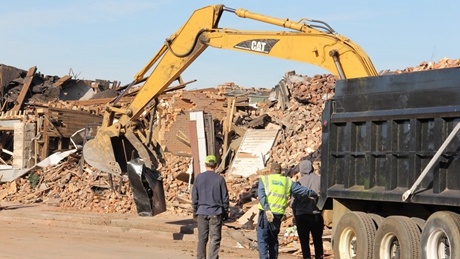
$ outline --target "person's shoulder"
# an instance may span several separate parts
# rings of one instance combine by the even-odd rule
[[[203,176],[203,173],[198,173],[200,174],[197,174],[194,181],[195,181],[195,182],[200,180]]]
[[[201,178],[208,178],[214,174],[212,171],[202,171],[204,172],[200,172],[196,177],[196,178],[200,177]]]
[[[304,178],[305,179],[320,178],[320,175],[314,172],[313,172],[309,174],[307,174],[305,175],[300,178],[300,179]]]

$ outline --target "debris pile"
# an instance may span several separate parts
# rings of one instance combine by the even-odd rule
[[[316,168],[320,167],[319,161],[320,156],[321,136],[321,117],[325,102],[329,99],[333,98],[336,77],[332,75],[316,75],[313,77],[303,76],[290,76],[288,86],[289,90],[292,94],[289,104],[289,108],[284,111],[273,109],[267,112],[277,124],[283,125],[283,137],[272,149],[270,153],[272,160],[282,164],[284,168],[289,168],[295,166],[303,159],[307,158],[313,162]]]
[[[14,109],[18,110],[24,104],[32,105],[35,104],[45,104],[56,101],[73,100],[90,100],[96,93],[105,92],[110,89],[115,89],[121,85],[118,81],[97,80],[82,80],[74,78],[70,75],[66,75],[62,77],[56,76],[45,75],[37,71],[37,67],[32,67],[27,71],[6,65],[0,64],[0,87],[2,95],[1,104],[2,104],[0,112],[5,112]]]
[[[460,59],[450,59],[446,57],[445,57],[436,62],[432,61],[428,62],[425,61],[415,67],[409,67],[405,69],[401,70],[396,70],[395,73],[401,73],[414,72],[428,70],[441,69],[446,68],[459,67],[460,65]]]
[[[174,151],[174,147],[169,141],[179,135],[177,124],[182,120],[187,121],[186,113],[192,109],[205,110],[214,115],[216,143],[223,143],[225,134],[224,121],[231,121],[232,126],[231,145],[238,147],[238,142],[247,128],[263,128],[277,126],[281,129],[281,133],[270,151],[270,162],[280,162],[287,173],[304,158],[313,161],[315,170],[319,173],[321,149],[321,115],[326,101],[334,97],[336,77],[329,74],[310,76],[297,75],[294,71],[290,71],[275,89],[246,89],[233,86],[230,92],[228,85],[197,91],[178,90],[161,96],[160,105],[165,112],[162,116],[163,124],[160,141],[167,144],[166,164],[158,168],[162,173],[168,213],[179,215],[191,215],[190,192],[193,181],[188,173],[192,159],[187,148],[187,137],[184,133],[181,139],[185,149],[183,154]],[[58,207],[94,211],[104,213],[136,213],[129,184],[127,179],[118,177],[110,178],[108,174],[99,171],[82,162],[79,154],[74,154],[55,166],[35,169],[11,182],[0,183],[0,200],[28,203],[44,202]],[[257,202],[258,173],[254,172],[250,177],[241,177],[233,175],[225,175],[230,195],[232,211],[230,222],[237,222],[241,217],[246,224],[251,215],[246,214]],[[41,83],[32,90],[35,97],[30,97],[31,102],[45,102],[49,105],[72,109],[93,110],[95,114],[101,114],[103,102],[93,101],[49,101],[61,95],[54,94],[53,87],[63,87],[70,79],[43,77]],[[393,71],[382,71],[380,74],[403,73],[460,66],[460,59],[454,60],[445,58],[437,62],[423,62],[419,66]],[[4,85],[3,107],[12,108],[27,80],[13,80],[9,83]],[[297,239],[288,234],[284,246],[293,246],[295,251],[299,250]],[[234,109],[229,120],[225,117],[230,114],[225,112],[229,105],[227,100],[230,96],[235,98]],[[287,218],[283,225],[284,229],[292,228],[292,216],[288,209]],[[274,92],[278,96],[275,101],[268,95]],[[27,71],[17,70],[18,75],[25,75]],[[264,97],[256,96],[256,92],[264,92]],[[330,236],[328,224],[324,236]],[[253,222],[245,227],[254,229]],[[325,248],[330,254],[329,245],[325,243]],[[192,98],[200,98],[195,103]],[[221,157],[225,154],[220,149]],[[292,175],[295,180],[299,175]],[[168,135],[175,130],[174,135]],[[221,172],[225,173],[226,167]]]

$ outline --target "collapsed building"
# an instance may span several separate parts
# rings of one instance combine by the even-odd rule
[[[324,103],[334,95],[336,77],[329,74],[309,76],[298,75],[295,71],[288,71],[283,79],[272,88],[262,89],[246,88],[230,83],[207,89],[191,90],[181,89],[163,94],[159,97],[161,112],[160,126],[157,137],[165,152],[166,164],[158,168],[162,173],[168,212],[174,214],[191,215],[190,187],[193,183],[193,175],[200,172],[200,152],[215,154],[220,158],[219,173],[225,175],[229,187],[233,219],[241,226],[248,222],[257,201],[258,175],[266,173],[265,166],[269,162],[280,162],[287,173],[304,158],[312,161],[316,172],[320,174],[321,138],[321,116]],[[112,178],[86,164],[78,148],[83,145],[89,130],[95,129],[100,122],[104,104],[112,100],[122,88],[118,83],[103,80],[87,81],[69,77],[43,76],[32,68],[27,71],[1,65],[0,70],[0,84],[2,91],[2,114],[0,120],[1,142],[3,146],[2,163],[9,166],[9,174],[2,173],[0,189],[0,200],[15,201],[26,203],[42,202],[59,207],[86,210],[107,213],[136,213],[128,180],[121,178]],[[424,62],[418,66],[394,71],[382,71],[381,73],[405,73],[415,71],[460,66],[460,60],[442,59],[437,62]],[[62,154],[59,161],[41,164],[49,155]],[[126,95],[122,101],[129,103],[133,95]],[[285,227],[291,224],[288,212]],[[74,134],[84,129],[84,134]],[[75,148],[76,152],[64,153]],[[326,226],[332,223],[326,220]]]
[[[115,81],[95,80],[96,81],[73,79],[69,74],[62,77],[45,75],[38,72],[36,67],[31,67],[28,71],[5,65],[0,65],[0,85],[1,103],[0,127],[2,147],[7,154],[1,157],[6,161],[13,159],[10,163],[15,168],[21,169],[32,166],[49,156],[53,151],[67,149],[74,145],[71,136],[77,131],[84,128],[89,124],[98,124],[101,120],[96,111],[91,111],[89,107],[83,105],[79,107],[66,105],[57,108],[52,104],[59,102],[64,103],[70,100],[78,100],[82,101],[89,100],[101,92],[116,88],[119,84]]]

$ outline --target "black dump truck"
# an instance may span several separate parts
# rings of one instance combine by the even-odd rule
[[[349,259],[382,258],[427,258],[460,258],[460,132],[460,67],[337,81],[335,98],[327,102],[322,117],[321,191],[318,206],[323,209],[333,209],[333,226],[332,241],[335,258]]]

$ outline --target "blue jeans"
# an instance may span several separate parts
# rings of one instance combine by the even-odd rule
[[[278,235],[280,231],[281,221],[282,215],[274,214],[274,219],[272,223],[268,222],[266,218],[265,212],[259,209],[259,214],[257,228],[257,238],[259,255],[259,259],[278,259],[278,250],[279,244],[278,239]]]
[[[217,259],[219,258],[218,254],[220,246],[221,239],[222,219],[222,215],[211,215],[213,216],[205,215],[197,215],[198,238],[197,253],[197,259],[207,259],[205,258],[213,259]],[[209,253],[207,258],[206,256],[206,248],[209,237],[210,238]]]

